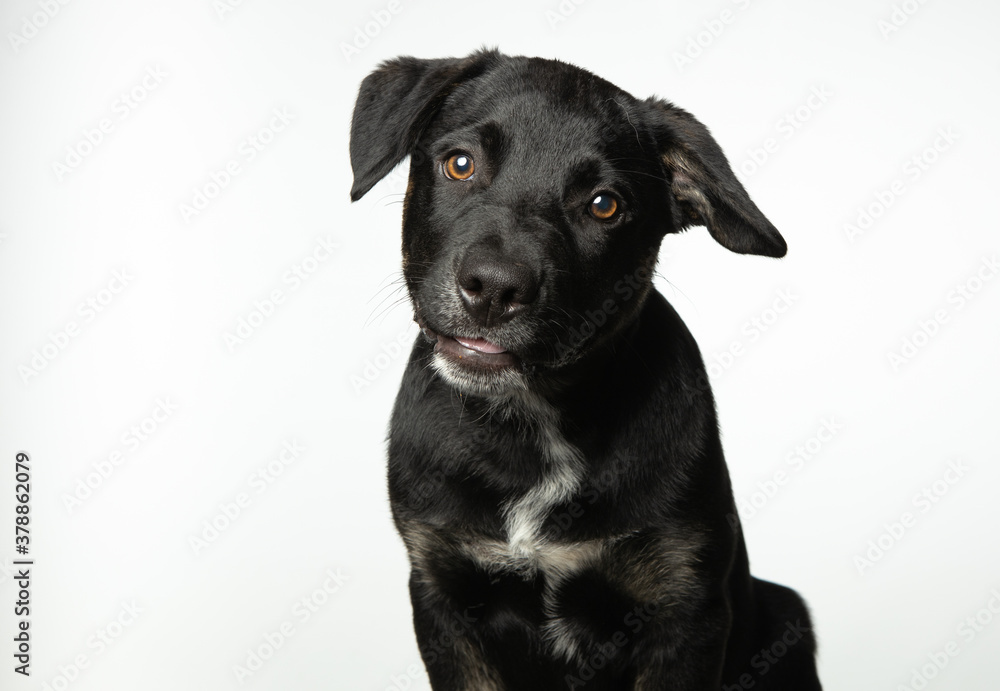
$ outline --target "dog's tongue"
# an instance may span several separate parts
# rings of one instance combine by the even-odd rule
[[[485,339],[469,339],[456,337],[455,340],[466,348],[480,352],[490,354],[496,354],[506,352],[505,349]]]

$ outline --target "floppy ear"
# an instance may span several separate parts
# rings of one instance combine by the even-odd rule
[[[363,80],[354,109],[351,127],[350,154],[354,178],[351,194],[352,201],[358,200],[414,150],[420,135],[445,97],[457,84],[477,76],[500,56],[496,51],[481,51],[466,58],[426,59],[403,57],[384,62]]]
[[[693,225],[704,225],[718,242],[730,250],[739,253],[778,257],[784,256],[787,250],[784,239],[753,202],[733,172],[723,152],[706,127],[687,112],[663,100],[650,98],[646,101],[652,108],[657,143],[662,161],[671,174],[671,191],[675,198],[675,229],[682,230]]]

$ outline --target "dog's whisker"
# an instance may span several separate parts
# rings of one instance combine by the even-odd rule
[[[367,305],[377,298],[384,301],[385,297],[379,297],[388,290],[390,295],[406,289],[406,286],[398,281],[392,281],[394,282],[381,286],[366,302]]]
[[[378,312],[375,312],[385,303],[385,299],[370,313],[364,324],[365,328],[369,326],[379,319],[379,324],[383,323],[390,312],[400,305],[409,302],[409,295],[405,293],[394,299]]]

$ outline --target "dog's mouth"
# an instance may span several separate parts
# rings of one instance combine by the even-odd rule
[[[503,346],[486,339],[457,336],[448,336],[437,332],[418,321],[419,326],[426,337],[434,343],[434,352],[463,367],[480,370],[493,370],[520,369],[521,363],[518,357]]]

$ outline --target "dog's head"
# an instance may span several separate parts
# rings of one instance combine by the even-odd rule
[[[787,251],[783,238],[752,202],[706,128],[688,113],[660,99],[639,100],[585,70],[558,61],[517,57],[486,51],[461,59],[400,58],[385,63],[363,81],[353,115],[350,149],[354,178],[352,199],[357,201],[409,154],[411,161],[403,224],[403,269],[418,324],[434,342],[434,367],[447,381],[465,391],[499,396],[531,387],[533,378],[555,373],[604,345],[633,320],[651,287],[657,252],[665,234],[704,224],[717,241],[734,252],[780,257]]]

